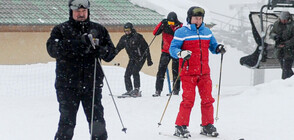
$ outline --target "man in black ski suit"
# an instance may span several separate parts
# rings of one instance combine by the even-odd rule
[[[56,59],[56,77],[55,86],[57,95],[57,99],[59,103],[60,118],[58,126],[58,130],[55,136],[54,140],[71,140],[73,136],[74,130],[76,123],[76,118],[78,109],[81,101],[90,128],[92,128],[92,140],[106,140],[107,138],[106,124],[105,124],[103,107],[101,103],[103,80],[104,77],[100,63],[98,61],[102,59],[108,62],[112,60],[115,56],[114,52],[115,48],[105,27],[97,23],[91,22],[89,18],[90,13],[89,12],[90,2],[87,0],[69,0],[69,13],[70,15],[69,20],[54,27],[47,42],[47,50],[50,56]],[[91,124],[93,88],[95,60],[100,59],[96,62],[96,75],[94,107],[93,120],[93,124]]]
[[[139,73],[143,66],[147,58],[147,66],[151,66],[153,63],[151,59],[150,53],[147,42],[145,40],[141,34],[137,33],[132,24],[128,22],[124,25],[124,29],[125,35],[122,36],[119,41],[116,48],[116,53],[118,53],[123,49],[125,48],[127,53],[129,57],[129,61],[126,70],[124,77],[125,81],[125,87],[127,91],[127,92],[123,94],[123,96],[140,97],[141,97],[140,89],[140,77]],[[134,90],[132,84],[131,77],[133,74],[134,84]]]

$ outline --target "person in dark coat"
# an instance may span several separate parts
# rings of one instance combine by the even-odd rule
[[[154,35],[158,35],[162,33],[162,40],[161,55],[157,74],[155,88],[156,92],[153,95],[153,97],[157,97],[160,96],[163,88],[163,86],[165,75],[166,70],[171,59],[172,61],[172,68],[173,82],[175,85],[175,89],[173,89],[173,93],[174,95],[178,95],[180,90],[180,80],[178,79],[176,83],[176,81],[178,74],[178,70],[179,60],[171,57],[169,51],[170,45],[172,40],[174,36],[174,32],[181,27],[182,27],[182,23],[179,21],[175,12],[170,12],[167,17],[167,18],[162,20],[155,28],[153,32]]]
[[[294,74],[292,68],[292,66],[294,58],[294,23],[292,17],[292,15],[287,11],[282,11],[280,14],[279,18],[274,24],[272,29],[270,33],[270,38],[275,40],[276,56],[279,59],[282,70],[282,79],[285,79],[290,77]]]
[[[107,62],[111,61],[115,56],[114,52],[115,48],[105,27],[97,23],[91,22],[89,17],[90,13],[89,12],[90,2],[87,0],[69,0],[69,20],[54,27],[47,42],[47,50],[50,56],[56,59],[56,77],[55,86],[57,95],[57,99],[59,103],[60,119],[59,118],[58,130],[55,136],[54,140],[71,140],[73,136],[76,121],[77,111],[81,102],[87,119],[87,120],[92,131],[92,140],[106,140],[107,138],[106,123],[105,125],[103,106],[101,105],[103,80],[104,77],[101,65],[97,62],[102,59]],[[96,72],[94,108],[93,119],[93,124],[91,124],[92,114],[92,105],[94,85],[93,86],[94,78],[94,70]],[[96,69],[94,69],[96,61]]]
[[[140,97],[141,97],[140,86],[140,77],[139,73],[143,66],[147,58],[147,65],[150,66],[153,64],[150,54],[149,48],[147,43],[142,35],[136,32],[136,31],[133,27],[132,23],[127,22],[124,26],[124,29],[125,35],[122,36],[119,41],[116,48],[116,53],[118,53],[123,49],[125,48],[129,58],[129,60],[125,73],[124,77],[125,81],[125,87],[127,91],[127,92],[123,94],[123,96]],[[134,87],[133,87],[131,79],[132,74],[133,75],[134,83]]]

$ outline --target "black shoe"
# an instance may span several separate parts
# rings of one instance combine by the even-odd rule
[[[159,90],[155,92],[156,93],[151,96],[156,97],[157,97],[161,95],[161,91]]]
[[[180,137],[187,138],[191,137],[190,133],[187,128],[187,126],[177,126],[179,125],[175,126],[176,130],[175,131],[174,136]]]
[[[217,132],[217,131],[215,127],[211,124],[209,124],[205,126],[200,125],[201,127],[201,133],[200,134],[213,137],[216,137],[220,134],[218,133]]]

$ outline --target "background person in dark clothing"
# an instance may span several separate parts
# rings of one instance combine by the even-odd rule
[[[150,53],[147,42],[145,40],[141,34],[137,33],[132,24],[131,23],[127,23],[124,25],[124,29],[125,35],[122,36],[119,41],[116,48],[116,54],[120,52],[121,50],[125,48],[127,53],[129,57],[129,61],[126,70],[124,77],[125,81],[125,87],[127,91],[127,92],[122,95],[124,96],[139,97],[141,96],[140,89],[140,77],[139,73],[143,66],[147,58],[147,63],[150,67],[153,63],[151,59]],[[134,84],[134,90],[132,84],[131,77],[133,74]]]
[[[293,74],[292,66],[294,58],[294,28],[292,16],[288,11],[282,11],[280,14],[279,18],[274,24],[272,29],[270,33],[270,38],[274,39],[276,44],[275,43],[276,53],[276,57],[279,59],[282,70],[282,79],[290,78]]]
[[[174,33],[178,28],[182,27],[182,23],[177,19],[177,16],[175,12],[170,12],[167,17],[167,19],[163,19],[155,28],[153,32],[154,35],[158,35],[162,33],[162,47],[161,51],[162,51],[159,64],[156,81],[156,90],[155,94],[152,95],[155,97],[160,96],[162,90],[165,77],[165,73],[169,63],[172,58],[172,70],[173,80],[173,84],[175,84],[175,89],[173,89],[173,93],[174,95],[178,95],[180,90],[180,80],[179,80],[175,83],[176,79],[178,75],[178,70],[179,60],[175,59],[170,56],[169,51],[170,45],[174,35]]]
[[[90,2],[87,0],[69,0],[69,11],[70,15],[69,20],[54,27],[47,42],[47,50],[50,56],[56,59],[56,77],[55,86],[57,94],[57,99],[59,103],[60,118],[59,123],[58,130],[55,136],[55,140],[71,140],[73,136],[74,130],[76,123],[76,116],[81,101],[88,122],[91,127],[92,100],[93,94],[94,68],[95,58],[102,59],[108,62],[114,58],[115,54],[114,52],[115,48],[106,29],[102,25],[90,21],[89,16],[89,12]],[[103,80],[104,77],[101,66],[97,62],[95,92],[95,104],[93,122],[93,127],[92,140],[107,140],[107,132],[106,132],[103,107],[101,103]],[[90,34],[99,41],[95,42],[95,50],[91,44],[94,43],[92,38],[87,34]]]

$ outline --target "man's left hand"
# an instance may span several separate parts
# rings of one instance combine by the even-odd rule
[[[152,60],[147,60],[147,64],[148,66],[152,66],[153,64]]]
[[[217,53],[225,54],[226,52],[225,46],[223,44],[219,44],[216,50]]]

